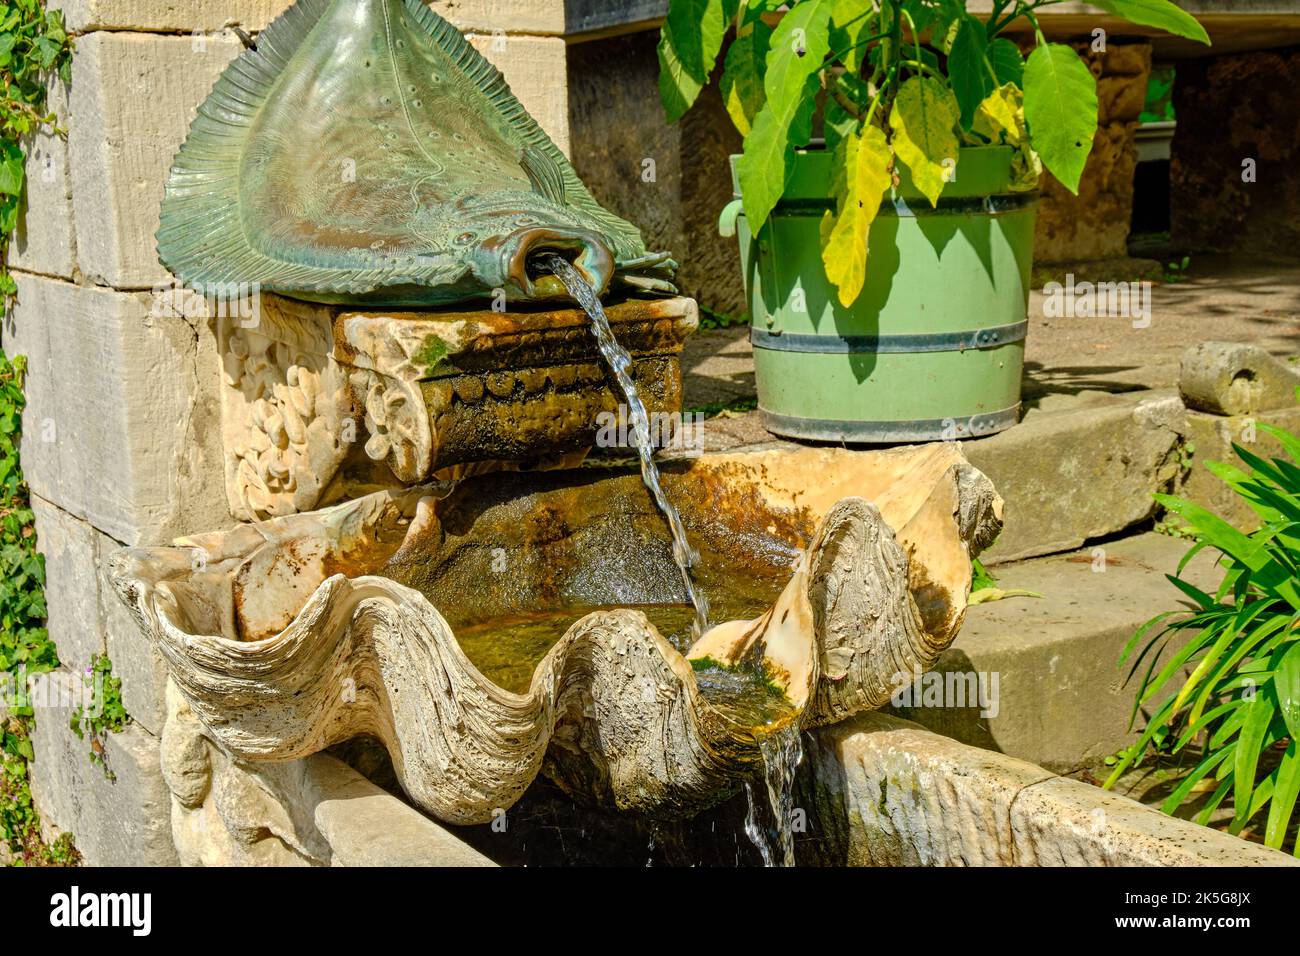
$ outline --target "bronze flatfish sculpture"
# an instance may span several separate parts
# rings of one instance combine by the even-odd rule
[[[555,278],[533,274],[538,255],[555,250],[571,259],[598,291],[614,283],[669,292],[673,264],[666,253],[648,253],[637,228],[599,207],[563,155],[511,93],[502,75],[449,24],[416,0],[300,0],[258,36],[256,46],[235,59],[204,102],[170,173],[157,237],[160,259],[183,283],[201,290],[244,283],[312,301],[390,306],[432,306],[498,294],[515,301],[565,295]]]

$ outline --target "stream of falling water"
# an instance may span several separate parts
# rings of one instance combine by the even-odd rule
[[[697,639],[708,627],[708,606],[706,596],[697,588],[692,571],[698,560],[698,553],[690,546],[679,513],[662,489],[654,455],[649,417],[631,376],[632,358],[617,341],[596,293],[572,264],[557,254],[546,257],[541,264],[555,274],[590,318],[599,349],[614,374],[629,411],[644,482],[667,521],[673,537],[673,555],[695,612],[694,635]],[[795,865],[793,839],[793,786],[795,773],[803,754],[797,721],[788,726],[762,739],[761,746],[764,768],[764,786],[773,821],[772,840],[763,826],[751,784],[745,784],[749,804],[745,824],[746,833],[762,855],[765,867]]]
[[[643,480],[668,523],[673,539],[673,555],[695,613],[693,629],[695,639],[703,634],[708,625],[708,604],[705,595],[697,588],[692,571],[698,560],[698,554],[689,544],[679,512],[668,499],[661,486],[659,472],[653,458],[654,453],[649,417],[631,376],[632,358],[616,339],[596,293],[572,264],[556,253],[544,258],[541,264],[554,273],[590,318],[599,349],[615,376],[629,412]]]
[[[795,863],[793,838],[794,806],[794,777],[803,755],[800,731],[796,721],[791,724],[763,739],[760,745],[764,767],[764,784],[768,803],[773,819],[774,829],[769,832],[763,826],[751,782],[744,783],[748,806],[745,823],[745,831],[760,853],[766,867],[780,866],[793,867]]]

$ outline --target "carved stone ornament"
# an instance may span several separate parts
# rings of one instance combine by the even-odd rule
[[[298,513],[380,486],[414,483],[499,468],[542,467],[579,461],[596,441],[598,414],[619,409],[582,311],[573,308],[520,312],[358,312],[265,294],[243,315],[220,315],[216,331],[223,365],[222,393],[227,492],[233,516],[247,521]],[[697,311],[691,299],[634,299],[608,307],[611,324],[634,358],[634,376],[651,412],[676,412],[681,402],[679,355],[684,338],[697,327]]]
[[[617,285],[672,292],[669,254],[647,252],[637,228],[599,207],[560,151],[516,100],[502,76],[456,30],[419,0],[298,0],[228,67],[200,109],[168,180],[157,239],[161,260],[185,285],[198,289],[249,285],[321,302],[424,306],[503,295],[510,300],[566,297],[557,279],[530,275],[530,258],[546,250],[565,253],[598,291]]]

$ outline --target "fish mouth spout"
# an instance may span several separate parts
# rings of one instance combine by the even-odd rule
[[[528,227],[514,232],[485,246],[493,271],[501,280],[500,285],[518,297],[528,299],[570,298],[567,288],[553,273],[546,260],[553,255],[558,255],[570,262],[599,296],[606,291],[614,274],[614,258],[603,239],[592,231],[576,228]]]

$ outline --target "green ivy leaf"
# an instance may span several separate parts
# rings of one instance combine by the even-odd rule
[[[786,14],[773,34],[766,64],[764,87],[766,102],[756,117],[737,168],[746,216],[754,233],[761,229],[785,189],[795,148],[806,144],[811,135],[816,93],[819,88],[817,75],[829,50],[829,22],[833,0],[806,0]]]
[[[760,18],[743,28],[730,47],[724,62],[724,70],[721,80],[721,91],[726,109],[734,124],[743,137],[750,133],[754,119],[765,101],[763,85],[766,58],[770,47],[772,29]]]
[[[659,85],[661,100],[669,122],[676,122],[692,105],[707,82],[718,57],[728,25],[737,12],[738,0],[671,0],[666,18],[661,28],[658,56],[660,68]]]
[[[841,304],[848,307],[857,299],[864,284],[867,264],[869,228],[879,209],[882,196],[892,183],[892,152],[883,131],[875,126],[866,126],[860,134],[850,133],[841,139],[833,155],[831,192],[836,201],[837,213],[825,212],[821,224],[822,258],[828,280],[836,287]]]
[[[948,66],[949,79],[960,108],[960,121],[963,129],[970,129],[977,107],[995,87],[986,56],[988,45],[984,26],[972,16],[963,16],[957,21],[958,27],[949,53]]]
[[[896,96],[890,118],[895,153],[908,168],[918,188],[935,206],[945,184],[946,160],[953,164],[959,160],[959,142],[954,128],[959,120],[959,107],[951,90],[940,80],[929,77],[912,77],[902,84]]]
[[[1198,41],[1208,46],[1211,42],[1206,30],[1195,18],[1168,0],[1092,0],[1095,5],[1114,15],[1139,25],[1154,27],[1174,35]]]
[[[1000,86],[1009,83],[1013,83],[1023,88],[1024,59],[1017,45],[1012,41],[1004,37],[995,38],[989,45],[988,56]]]
[[[1047,44],[1036,47],[1029,56],[1024,73],[1024,108],[1032,144],[1046,166],[1066,188],[1077,195],[1079,182],[1097,131],[1097,99],[1095,78],[1071,47],[1060,44]]]

